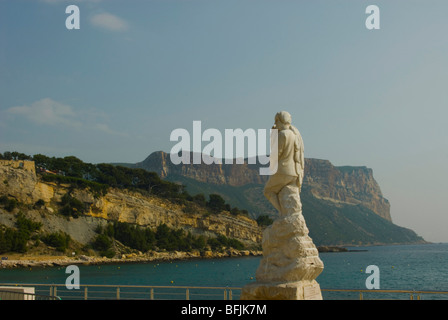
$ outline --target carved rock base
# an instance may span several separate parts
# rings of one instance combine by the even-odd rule
[[[303,217],[298,187],[291,185],[287,185],[279,192],[279,198],[282,205],[282,211],[273,224],[264,230],[262,243],[263,257],[256,272],[257,282],[249,284],[243,287],[241,299],[248,300],[322,300],[320,286],[315,280],[323,270],[324,266],[319,256],[318,251],[312,240],[308,235],[309,231]]]
[[[243,300],[322,300],[322,296],[319,284],[314,280],[309,281],[304,279],[303,281],[282,283],[265,282],[267,283],[259,282],[252,283],[243,287],[240,299]]]

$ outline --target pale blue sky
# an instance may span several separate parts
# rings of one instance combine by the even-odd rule
[[[270,128],[276,111],[288,110],[304,139],[306,157],[328,159],[335,165],[364,165],[372,168],[385,197],[390,200],[392,219],[399,225],[410,228],[430,241],[448,241],[448,214],[444,200],[448,189],[447,101],[448,49],[448,1],[332,1],[194,0],[164,1],[85,0],[81,1],[49,0],[34,1],[2,0],[0,4],[0,151],[17,151],[29,154],[42,153],[51,156],[74,155],[87,162],[139,162],[155,150],[169,151],[174,144],[168,138],[175,127],[191,130],[193,120],[201,120],[203,129],[210,128]],[[81,10],[80,30],[67,30],[65,7],[75,3]],[[365,8],[374,3],[380,8],[380,30],[367,30]]]

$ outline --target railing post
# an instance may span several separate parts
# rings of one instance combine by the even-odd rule
[[[224,289],[224,300],[227,300],[227,289]]]
[[[189,300],[189,290],[187,287],[186,292],[186,300]]]
[[[55,286],[53,290],[53,296],[57,296],[57,287]]]
[[[84,300],[88,300],[88,287],[85,287],[84,292]]]
[[[119,300],[120,298],[120,287],[117,287],[116,295],[116,299]]]
[[[363,300],[363,295],[361,291],[360,290],[359,296],[360,300]]]
[[[154,288],[151,288],[150,291],[150,300],[154,300]]]
[[[232,291],[233,290],[229,289],[229,300],[232,300]]]

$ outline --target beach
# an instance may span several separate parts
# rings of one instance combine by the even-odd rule
[[[18,254],[6,255],[7,259],[0,260],[0,268],[21,268],[44,267],[52,267],[74,265],[97,265],[106,264],[129,263],[138,263],[164,261],[184,260],[191,259],[207,259],[233,257],[254,256],[258,256],[262,255],[262,251],[241,250],[230,249],[222,252],[205,251],[201,252],[197,251],[187,252],[176,251],[168,252],[161,252],[151,251],[147,253],[136,253],[124,254],[118,258],[111,258],[95,256],[77,255],[72,257],[66,256],[40,255],[22,255]]]

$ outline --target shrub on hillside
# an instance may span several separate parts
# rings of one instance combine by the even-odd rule
[[[46,235],[41,238],[44,243],[50,246],[55,247],[57,251],[65,252],[69,245],[71,240],[70,236],[68,234],[59,231],[59,232],[52,233]]]
[[[62,208],[58,212],[66,216],[71,216],[75,218],[79,217],[79,215],[85,212],[85,207],[84,203],[77,199],[73,197],[72,197],[67,193],[62,197],[61,202],[61,204]]]

